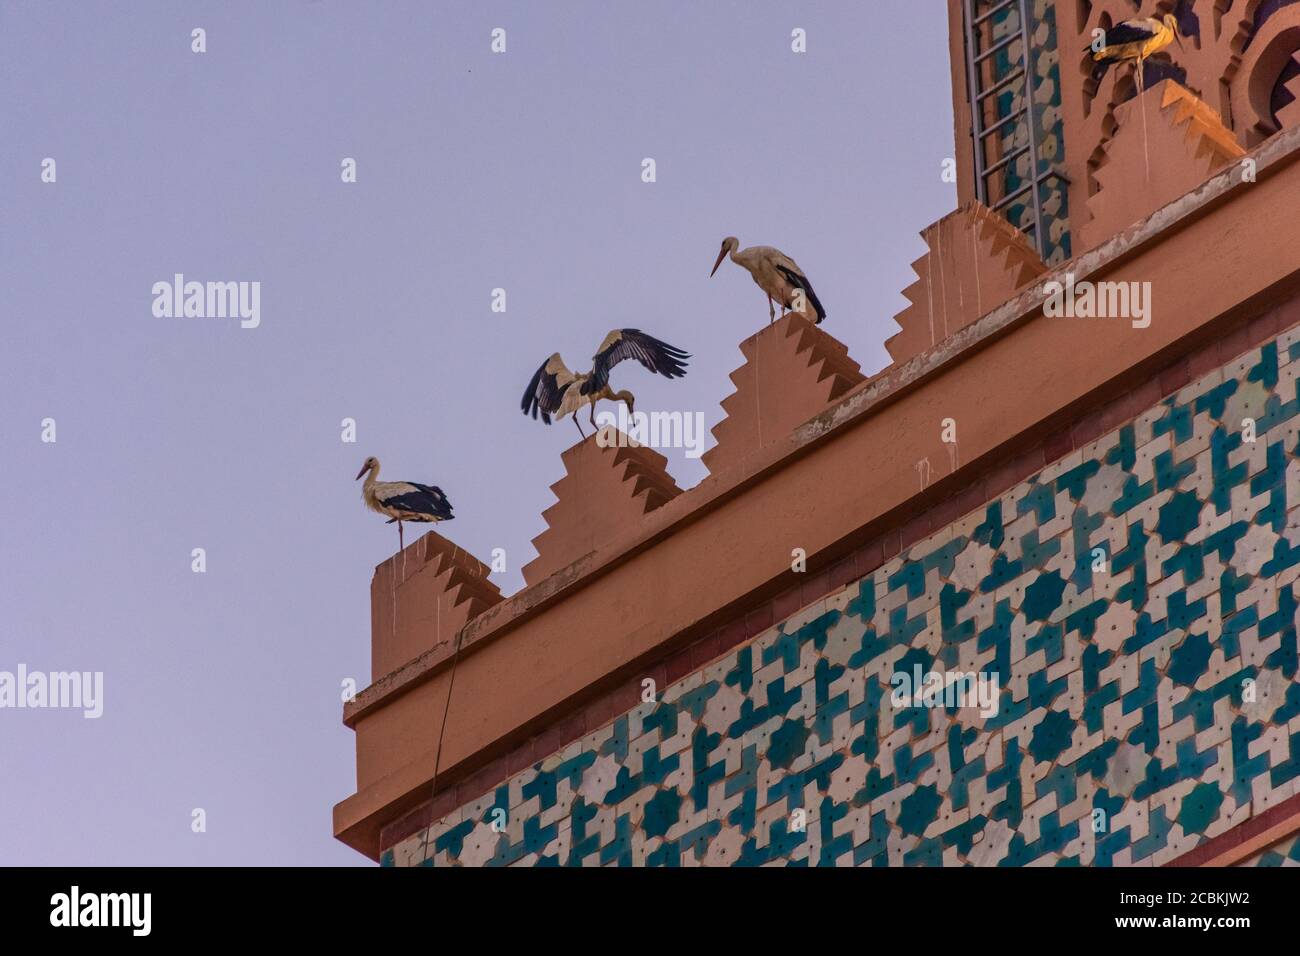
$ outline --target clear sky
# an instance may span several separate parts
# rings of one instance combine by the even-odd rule
[[[364,864],[331,836],[331,806],[354,791],[353,734],[340,724],[342,680],[369,681],[369,585],[373,567],[396,551],[396,530],[363,508],[354,475],[367,454],[381,457],[385,476],[440,484],[457,509],[444,534],[483,558],[505,548],[504,593],[517,591],[575,430],[524,419],[517,404],[533,370],[554,350],[581,368],[610,328],[635,325],[693,353],[688,377],[669,383],[629,363],[615,371],[614,385],[636,391],[639,407],[699,411],[715,426],[744,338],[767,322],[766,298],[734,265],[707,276],[722,237],[781,247],[805,268],[829,314],[825,326],[870,373],[882,367],[924,227],[955,207],[955,188],[939,175],[953,148],[946,22],[942,0],[487,2],[0,3],[0,405],[5,468],[0,519],[0,670],[103,672],[103,716],[87,720],[76,710],[0,709],[0,864]],[[260,281],[260,326],[242,329],[237,319],[156,318],[152,286],[178,273],[193,281]],[[703,477],[702,465],[668,449],[671,471],[684,487]],[[343,158],[357,160],[357,183],[341,182]],[[341,441],[343,418],[356,419],[357,443]],[[506,29],[506,53],[490,51],[494,27]],[[807,31],[807,53],[791,52],[793,29]],[[206,29],[206,53],[191,52],[193,28]],[[492,289],[506,289],[506,313],[491,311]],[[642,182],[642,159],[655,159],[657,181]],[[206,549],[206,572],[192,572],[193,549]],[[41,182],[44,159],[55,159],[56,182]],[[191,832],[194,809],[205,811],[206,833]],[[42,441],[44,419],[54,419],[56,442]]]

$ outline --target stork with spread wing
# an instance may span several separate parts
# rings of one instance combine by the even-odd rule
[[[635,396],[628,390],[612,391],[609,379],[612,369],[625,359],[634,358],[649,371],[671,378],[683,376],[690,355],[637,329],[613,329],[606,337],[595,355],[591,371],[584,374],[571,372],[558,352],[549,357],[535,373],[522,397],[521,408],[526,416],[539,417],[549,425],[553,416],[558,419],[572,414],[581,436],[585,436],[575,413],[585,406],[590,406],[590,424],[595,427],[595,404],[602,399],[625,402],[630,414],[634,409]]]

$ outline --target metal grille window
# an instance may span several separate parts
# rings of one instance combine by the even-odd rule
[[[1055,167],[1062,157],[1063,135],[1060,125],[1059,69],[1051,57],[1056,45],[1054,12],[1050,0],[962,0],[967,77],[971,108],[976,197],[1024,232],[1046,262],[1059,261],[1070,256],[1065,181]]]

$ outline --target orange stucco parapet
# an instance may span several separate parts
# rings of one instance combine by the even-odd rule
[[[1196,5],[1198,35],[1187,37],[1181,47],[1172,47],[1156,55],[1156,59],[1186,74],[1181,84],[1201,99],[1244,149],[1254,148],[1281,129],[1290,128],[1289,116],[1273,116],[1271,100],[1274,88],[1300,40],[1300,4],[1273,9],[1260,25],[1256,22],[1262,3],[1237,3]],[[1065,131],[1064,173],[1069,182],[1069,210],[1082,212],[1097,188],[1096,173],[1107,152],[1112,138],[1120,134],[1121,112],[1136,93],[1133,68],[1111,68],[1099,83],[1092,78],[1092,63],[1080,53],[1091,41],[1095,31],[1131,17],[1160,16],[1173,10],[1170,0],[1091,0],[1086,4],[1068,0],[1050,0],[1054,5],[1060,63],[1061,116]],[[1145,209],[1111,210],[1112,214],[1130,213],[1124,221],[1131,224],[1145,214]],[[1094,229],[1089,246],[1108,238]]]
[[[956,480],[1114,388],[1140,379],[1146,369],[1289,291],[1300,276],[1296,252],[1273,241],[1300,213],[1300,133],[1287,132],[1255,150],[1259,181],[1245,184],[1233,170],[1220,174],[1068,265],[1077,278],[1153,283],[1157,319],[1140,333],[1121,321],[1048,319],[1042,316],[1043,289],[1036,286],[904,364],[860,385],[781,441],[765,445],[651,512],[597,550],[481,614],[466,626],[441,765],[448,778],[487,759],[617,675],[631,674],[677,641],[698,634],[730,610],[791,584],[790,548],[804,548],[813,572],[834,560],[854,541],[898,521],[918,500],[916,461],[929,459],[937,481]],[[335,835],[373,857],[380,825],[427,794],[449,675],[450,648],[437,647],[372,685],[345,707],[345,722],[357,730],[358,792],[335,807]],[[940,420],[956,418],[959,447],[955,456],[940,442]]]
[[[375,568],[371,584],[372,650],[372,681],[397,669],[432,648],[449,643],[469,620],[502,600],[498,586],[488,580],[490,569],[468,552],[432,530]]]
[[[885,341],[894,365],[904,363],[982,317],[1048,270],[1025,235],[999,215],[974,199],[921,232],[929,250],[912,264],[918,280],[903,291],[911,304],[894,318],[901,330]]]
[[[667,460],[653,449],[635,444],[629,436],[611,426],[605,426],[561,454],[567,474],[550,487],[558,501],[543,513],[549,527],[532,541],[538,557],[521,569],[527,586],[534,585],[615,537],[620,528],[637,525],[641,518],[682,492],[666,470]]]
[[[1189,190],[1245,154],[1216,112],[1179,84],[1167,79],[1118,107],[1114,113],[1118,128],[1103,150],[1095,168],[1097,191],[1090,197],[1075,233],[1080,250],[1095,247],[1126,227]]]
[[[739,347],[746,361],[729,376],[737,389],[721,403],[726,415],[711,431],[717,443],[701,457],[711,475],[727,470],[762,446],[784,438],[791,430],[866,379],[842,343],[798,312],[793,312],[743,341]]]
[[[1142,116],[1130,106],[1138,90],[1132,66],[1110,68],[1099,81],[1093,77],[1093,63],[1085,53],[1096,32],[1128,18],[1162,16],[1180,6],[1168,0],[1034,0],[1032,7],[1039,40],[1046,38],[1046,18],[1054,20],[1056,54],[1042,65],[1035,87],[1046,102],[1059,79],[1060,101],[1048,109],[1060,117],[1064,134],[1057,167],[1067,185],[1074,253],[1094,247],[1183,191],[1180,187],[1157,196],[1139,192],[1132,207],[1113,194],[1105,205],[1106,228],[1088,225],[1090,200],[1098,193],[1098,170],[1108,159],[1113,139],[1133,131],[1122,131],[1126,122]],[[1153,57],[1149,75],[1179,75],[1184,86],[1242,149],[1253,148],[1275,134],[1300,123],[1300,105],[1292,101],[1275,110],[1275,87],[1300,65],[1300,4],[1272,8],[1262,17],[1264,3],[1205,4],[1208,9],[1194,9],[1194,35]],[[947,0],[958,201],[961,206],[976,198],[972,122],[962,0]],[[1006,58],[1014,62],[1020,57],[1019,23],[1013,7],[1003,23],[999,17],[982,21],[976,28],[980,50],[1009,38]],[[985,162],[992,165],[1003,158],[1001,136],[989,137]],[[990,97],[986,102],[985,129],[998,118],[1003,107]],[[988,58],[977,67],[985,84],[991,80],[995,62]],[[1010,111],[1023,105],[1019,84],[1012,84]],[[1285,82],[1286,89],[1300,98],[1300,77]],[[1053,77],[1042,74],[1049,63],[1058,66]]]

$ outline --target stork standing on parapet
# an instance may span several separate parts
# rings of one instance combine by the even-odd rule
[[[390,518],[387,523],[398,523],[399,535],[399,550],[404,548],[402,522],[434,523],[453,519],[452,507],[444,492],[438,487],[411,482],[377,481],[381,462],[373,456],[366,459],[355,479],[367,476],[363,488],[363,499],[367,507]]]
[[[1125,20],[1100,33],[1086,49],[1094,59],[1093,80],[1100,80],[1112,64],[1126,60],[1135,62],[1138,90],[1142,91],[1144,63],[1146,59],[1164,49],[1176,40],[1180,49],[1183,49],[1177,18],[1170,13],[1160,18],[1151,17]]]
[[[754,246],[739,252],[739,240],[733,236],[724,239],[710,276],[714,275],[725,257],[730,253],[730,260],[749,271],[755,282],[768,296],[770,323],[775,320],[774,299],[782,304],[782,317],[789,308],[804,312],[804,305],[811,305],[815,312],[817,325],[822,322],[826,314],[804,271],[789,257],[776,248],[768,246]]]
[[[573,413],[576,427],[585,440],[576,412],[585,406],[590,406],[590,424],[595,428],[595,404],[602,399],[625,402],[629,413],[633,413],[635,397],[629,390],[612,391],[609,382],[610,371],[621,361],[634,357],[649,371],[671,378],[684,376],[688,354],[637,329],[628,328],[610,331],[594,356],[592,370],[585,374],[576,374],[569,369],[558,352],[549,357],[536,372],[523,395],[521,407],[525,415],[538,416],[549,426],[552,417],[562,418]]]

